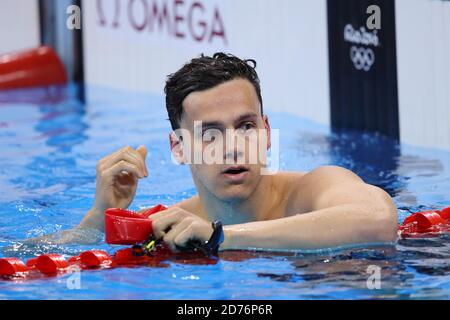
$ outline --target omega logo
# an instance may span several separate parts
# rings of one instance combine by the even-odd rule
[[[218,6],[213,6],[206,1],[178,0],[108,0],[107,2],[102,0],[96,0],[98,22],[101,27],[120,28],[126,24],[132,28],[135,32],[141,33],[146,32],[150,34],[158,33],[167,35],[174,38],[191,40],[210,43],[220,41],[227,46],[227,40],[224,22]],[[112,6],[112,11],[109,11],[107,17],[105,9],[105,2]]]

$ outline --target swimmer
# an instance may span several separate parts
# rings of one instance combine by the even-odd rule
[[[312,250],[369,243],[395,243],[397,236],[397,210],[390,196],[380,188],[367,184],[353,172],[337,166],[323,166],[309,172],[279,172],[272,174],[262,174],[265,165],[264,161],[239,163],[238,159],[248,159],[248,147],[241,148],[231,143],[223,148],[223,159],[233,159],[234,163],[223,161],[210,164],[193,162],[187,150],[197,142],[196,127],[201,122],[201,134],[224,133],[229,129],[237,135],[243,135],[252,130],[263,130],[265,139],[258,138],[250,143],[265,142],[264,153],[271,148],[269,118],[264,112],[258,75],[255,70],[256,64],[253,60],[242,60],[234,56],[217,52],[212,57],[204,56],[193,59],[179,70],[168,77],[165,88],[167,113],[173,130],[169,136],[170,147],[174,158],[181,164],[188,163],[198,194],[150,217],[156,238],[161,239],[175,251],[185,246],[189,240],[207,241],[213,233],[211,221],[222,221],[224,238],[220,250],[236,249]],[[152,176],[146,165],[147,150],[144,145],[134,149],[127,146],[99,160],[96,169],[96,192],[94,205],[81,222],[79,228],[92,228],[104,231],[104,210],[113,207],[126,209],[133,201],[139,180]],[[221,139],[203,139],[200,144],[201,151],[205,151]]]

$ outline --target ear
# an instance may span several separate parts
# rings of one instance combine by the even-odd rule
[[[185,164],[184,154],[183,149],[183,145],[181,142],[181,137],[178,137],[176,133],[173,130],[169,135],[169,141],[172,154],[174,158],[177,162],[179,164]]]
[[[265,115],[263,116],[264,126],[266,130],[267,136],[267,149],[268,151],[271,147],[271,130],[269,120],[267,115]]]

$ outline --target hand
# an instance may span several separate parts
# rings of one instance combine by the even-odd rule
[[[104,212],[107,208],[119,208],[126,209],[130,205],[134,198],[138,184],[138,180],[148,176],[148,172],[145,163],[147,154],[147,150],[145,146],[141,146],[135,150],[129,146],[127,146],[99,160],[97,164],[96,175],[96,193],[94,206],[79,225],[82,227],[86,227],[102,229],[104,222],[103,216]]]
[[[177,252],[181,248],[186,247],[189,240],[198,240],[203,243],[208,240],[209,240],[214,230],[213,229],[210,222],[203,219],[189,212],[178,207],[172,207],[170,208],[152,215],[149,218],[152,222],[154,236],[158,239],[163,239],[164,243],[168,245],[172,251]]]
[[[108,208],[121,208],[126,209],[131,203],[134,198],[137,187],[138,180],[148,176],[148,172],[145,163],[147,152],[146,146],[141,146],[135,150],[129,146],[127,146],[101,159],[97,164],[97,179],[96,186],[95,207],[99,210],[103,211]]]

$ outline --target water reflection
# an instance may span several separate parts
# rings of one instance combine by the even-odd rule
[[[294,272],[284,273],[258,273],[259,277],[268,278],[274,281],[291,284],[303,298],[353,299],[356,295],[360,298],[388,298],[392,299],[421,298],[446,299],[450,297],[448,291],[448,278],[450,274],[448,245],[440,245],[446,249],[435,253],[416,251],[409,240],[404,240],[395,247],[350,249],[330,254],[311,254],[292,256],[287,258],[294,268]],[[372,273],[374,265],[380,271],[380,289],[370,289],[367,282]],[[427,276],[428,281],[424,284],[419,282],[422,275]],[[435,243],[441,241],[434,239]]]
[[[72,187],[81,185],[91,180],[78,167],[76,163],[77,154],[73,153],[73,148],[87,140],[85,132],[89,126],[85,116],[85,106],[75,98],[79,87],[73,86],[8,91],[0,93],[0,111],[2,122],[0,129],[0,143],[1,147],[0,166],[0,181],[2,210],[7,218],[8,229],[16,231],[19,239],[56,231],[71,223],[72,210],[64,208],[68,200],[74,199],[69,194]],[[0,232],[0,239],[9,237],[6,233]],[[11,215],[19,217],[13,220]]]
[[[412,239],[401,239],[395,247],[348,250],[330,255],[319,255],[305,256],[300,259],[294,257],[293,264],[299,270],[295,273],[283,274],[260,274],[260,276],[269,277],[275,281],[299,283],[317,293],[325,283],[342,288],[359,288],[358,296],[406,298],[416,296],[444,298],[449,297],[448,288],[450,281],[450,266],[449,234],[434,238]],[[448,180],[450,164],[450,154],[423,149],[413,148],[400,145],[394,140],[376,134],[351,131],[336,131],[330,134],[299,131],[296,146],[304,154],[310,155],[328,153],[330,158],[330,164],[341,166],[354,171],[368,183],[381,187],[393,197],[399,209],[400,222],[409,213],[443,207],[450,204],[448,192]],[[368,290],[365,283],[368,277],[367,268],[372,265],[380,266],[383,280],[383,291]],[[415,283],[423,276],[432,277],[426,285]],[[434,280],[435,286],[432,291],[427,285],[432,285]],[[404,291],[411,291],[411,296]]]

